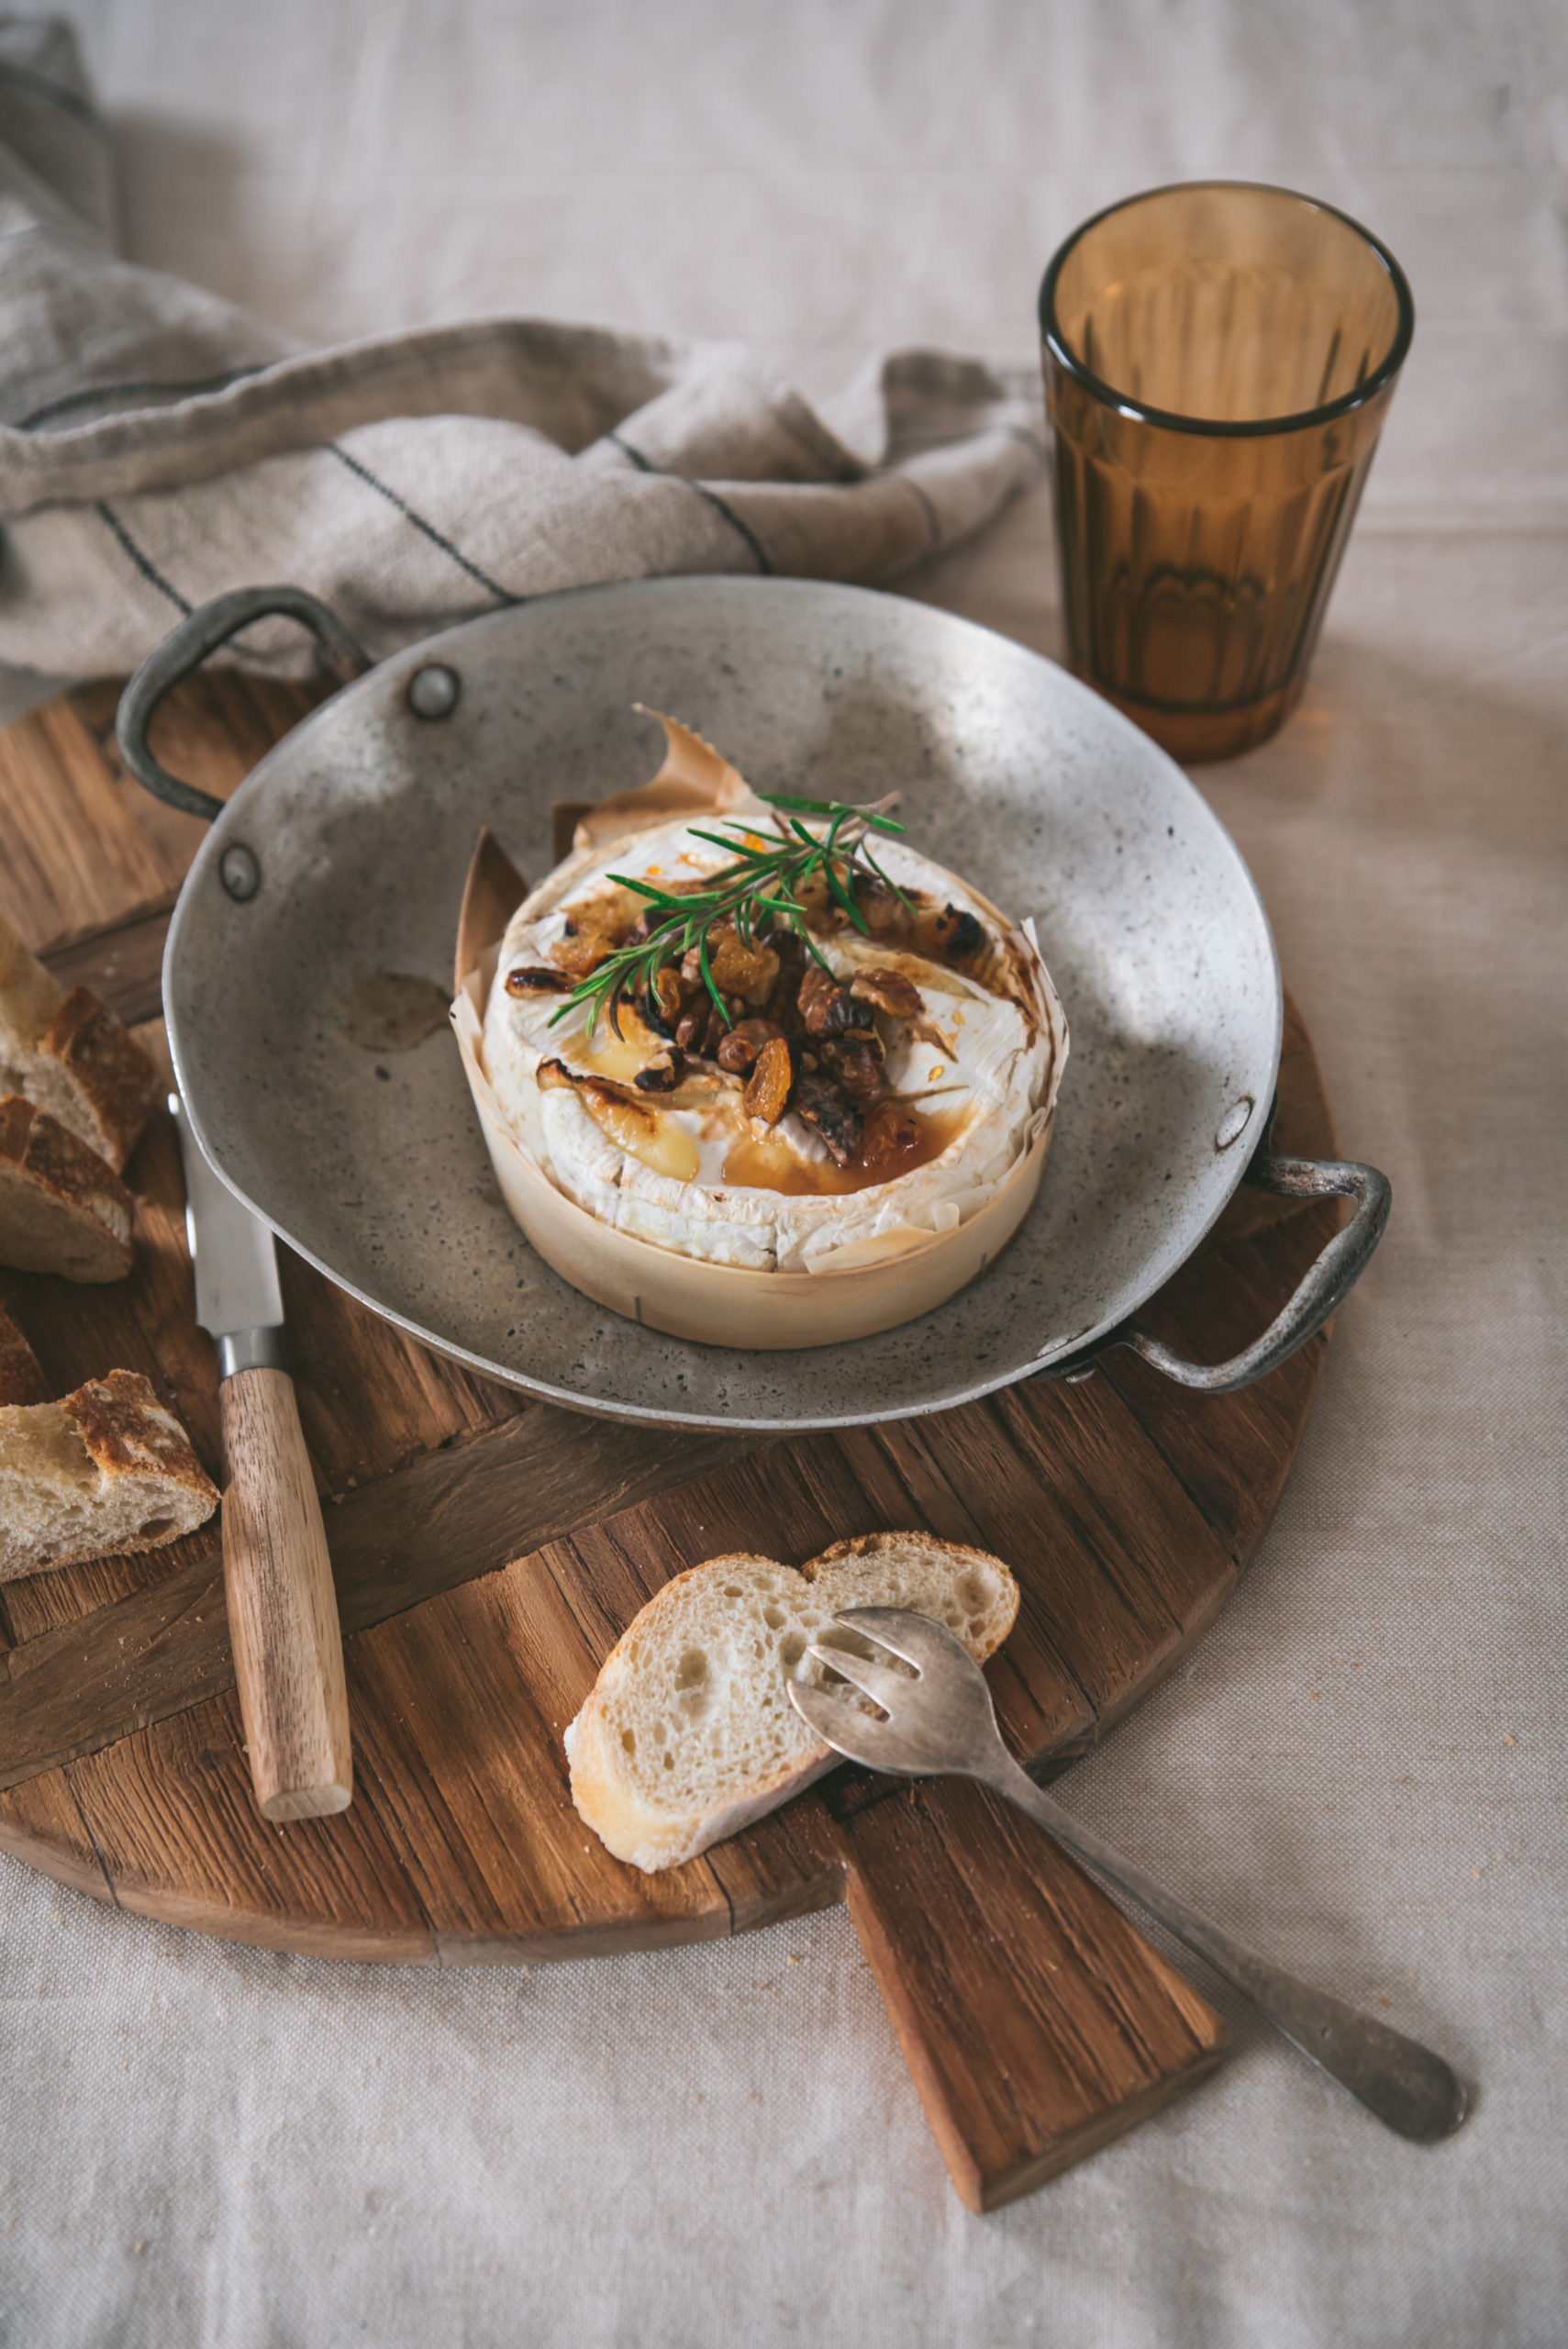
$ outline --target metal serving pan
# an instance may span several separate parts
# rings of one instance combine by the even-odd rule
[[[238,590],[186,618],[130,682],[118,730],[128,767],[160,796],[215,818],[183,889],[168,938],[163,993],[173,1060],[192,1125],[218,1172],[295,1250],[372,1308],[474,1369],[564,1406],[638,1420],[790,1431],[855,1424],[945,1408],[1033,1375],[1073,1375],[1110,1344],[1129,1343],[1188,1386],[1244,1386],[1288,1356],[1335,1308],[1372,1252],[1388,1209],[1387,1184],[1372,1168],[1271,1158],[1265,1141],[1283,1031],[1281,983],[1266,915],[1236,846],[1175,764],[1129,721],[1046,659],[941,611],[870,591],[815,583],[702,577],[621,584],[539,599],[462,625],[373,667],[328,610],[297,589]],[[642,781],[657,762],[656,729],[630,707],[639,700],[674,712],[719,746],[756,786],[860,800],[899,787],[913,839],[1019,918],[1030,914],[1072,1025],[1072,1049],[1040,1197],[1005,1255],[973,1286],[924,1319],[853,1344],[779,1354],[714,1348],[667,1338],[595,1306],[537,1258],[498,1199],[452,1038],[444,1029],[398,1054],[368,1052],[350,1038],[344,1010],[367,974],[397,972],[447,985],[464,875],[482,825],[537,879],[550,864],[551,802],[595,799]],[[1229,1364],[1200,1369],[1139,1331],[1133,1314],[1195,1250],[1243,1178],[1296,1195],[1345,1192],[1358,1207],[1269,1331]],[[223,807],[169,775],[150,755],[147,728],[161,694],[239,629],[273,613],[309,626],[345,688],[275,746]]]

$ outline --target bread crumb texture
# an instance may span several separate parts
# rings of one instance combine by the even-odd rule
[[[615,1856],[650,1873],[690,1858],[767,1812],[836,1764],[837,1754],[812,1733],[788,1699],[791,1678],[838,1690],[846,1703],[868,1709],[867,1701],[806,1653],[813,1640],[870,1654],[865,1643],[830,1621],[843,1609],[872,1605],[906,1608],[945,1623],[983,1663],[1010,1631],[1019,1601],[1017,1583],[1000,1559],[921,1533],[864,1535],[840,1543],[798,1570],[772,1559],[745,1553],[712,1559],[673,1578],[636,1617],[606,1661],[592,1693],[566,1734],[573,1798],[580,1813]]]
[[[117,1369],[57,1402],[0,1408],[0,1582],[104,1555],[149,1550],[195,1530],[210,1515],[219,1497],[177,1419],[160,1404],[150,1382],[140,1374]]]

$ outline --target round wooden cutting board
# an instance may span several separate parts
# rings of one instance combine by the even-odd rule
[[[428,1353],[279,1252],[302,1414],[323,1496],[347,1646],[357,1794],[340,1817],[275,1829],[253,1808],[225,1622],[217,1520],[181,1544],[6,1586],[0,1598],[0,1848],[121,1908],[274,1949],[442,1965],[584,1956],[729,1933],[847,1898],[960,2192],[983,2208],[1026,2189],[1203,2076],[1224,2041],[1216,2015],[1064,1854],[973,1787],[896,1786],[849,1770],[691,1865],[647,1878],[612,1860],[573,1811],[561,1739],[619,1631],[670,1574],[730,1548],[801,1561],[849,1533],[917,1526],[999,1553],[1023,1586],[1019,1623],[991,1672],[1006,1736],[1047,1768],[1089,1745],[1172,1666],[1221,1608],[1270,1519],[1310,1412],[1327,1336],[1247,1393],[1210,1398],[1173,1387],[1125,1353],[1079,1386],[1032,1383],[934,1419],[782,1441],[628,1430],[530,1403]],[[90,984],[157,1042],[157,970],[169,907],[201,827],[150,802],[120,774],[112,741],[113,687],[91,687],[44,707],[0,736],[0,908],[63,977]],[[0,1297],[34,1345],[55,1393],[117,1365],[145,1371],[181,1415],[213,1475],[220,1473],[214,1350],[195,1326],[175,1138],[160,1116],[127,1171],[139,1203],[136,1273],[108,1289],[0,1272]],[[1145,1319],[1191,1355],[1218,1360],[1260,1332],[1337,1224],[1337,1202],[1295,1208],[1246,1191]],[[183,687],[161,718],[158,752],[173,770],[223,794],[312,696],[226,674]],[[1275,1146],[1332,1156],[1335,1141],[1308,1039],[1289,1015]]]

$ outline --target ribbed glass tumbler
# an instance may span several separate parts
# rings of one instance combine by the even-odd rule
[[[1040,294],[1047,402],[1054,435],[1056,518],[1070,653],[1073,667],[1177,757],[1189,762],[1227,757],[1266,740],[1297,700],[1415,318],[1409,287],[1391,253],[1346,215],[1295,194],[1253,184],[1214,182],[1165,187],[1125,201],[1083,225],[1051,260]]]

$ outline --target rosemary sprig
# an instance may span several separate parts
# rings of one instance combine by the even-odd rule
[[[865,843],[868,833],[901,834],[906,829],[886,812],[897,801],[895,794],[867,807],[785,795],[761,795],[774,810],[779,844],[758,845],[754,824],[741,818],[717,818],[723,831],[690,828],[694,836],[723,850],[730,861],[708,876],[706,885],[675,893],[632,875],[612,874],[607,877],[648,899],[660,911],[646,938],[615,950],[575,988],[552,1016],[551,1026],[575,1009],[586,1007],[591,1037],[603,1012],[619,1037],[618,1008],[627,996],[646,993],[665,963],[679,963],[695,947],[707,993],[728,1025],[732,1018],[709,968],[706,940],[713,925],[730,919],[748,950],[756,944],[759,914],[769,914],[797,931],[813,959],[826,970],[829,967],[810,937],[800,894],[817,875],[857,929],[869,932],[852,890],[856,874],[866,873],[909,903],[877,863]],[[812,818],[824,829],[815,833],[802,818]]]

